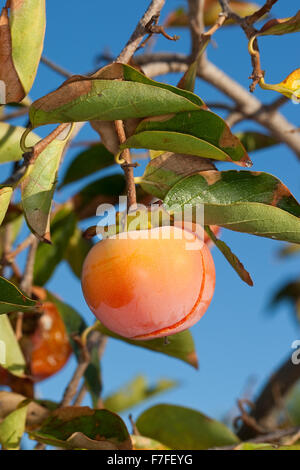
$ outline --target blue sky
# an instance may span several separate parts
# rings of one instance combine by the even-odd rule
[[[216,266],[216,290],[211,306],[201,321],[192,329],[200,362],[199,372],[174,359],[139,349],[114,340],[109,341],[103,360],[104,396],[113,391],[139,373],[145,374],[151,382],[163,377],[179,380],[179,387],[134,409],[134,418],[145,408],[156,403],[165,402],[193,407],[213,417],[220,418],[233,406],[251,377],[255,377],[255,391],[259,388],[269,374],[291,351],[291,343],[300,337],[300,332],[292,318],[289,306],[284,304],[274,311],[268,310],[268,303],[275,290],[284,282],[297,276],[299,272],[299,257],[283,262],[276,256],[283,243],[223,230],[222,237],[239,257],[253,276],[254,284],[252,288],[242,283],[225,259],[214,248],[213,255]],[[85,0],[84,4],[79,0],[67,1],[49,0],[47,4],[47,27],[44,53],[49,58],[74,73],[84,73],[95,68],[95,59],[102,51],[109,51],[115,56],[122,48],[148,4],[148,0],[136,0],[112,2]],[[214,37],[214,44],[209,46],[208,55],[210,59],[245,86],[249,85],[248,77],[251,72],[246,40],[241,30],[235,27],[221,29]],[[266,72],[266,82],[279,83],[293,70],[299,67],[299,55],[295,45],[298,36],[294,34],[280,38],[274,37],[261,39],[262,65]],[[274,148],[253,154],[253,170],[270,172],[280,178],[300,200],[299,162],[294,154],[282,144]],[[81,313],[89,324],[95,320],[84,301],[79,282],[63,263],[47,286]],[[75,364],[73,360],[61,372],[38,386],[40,397],[60,400],[66,383],[73,371]],[[37,79],[30,95],[32,99],[38,98],[61,84],[61,77],[42,64],[39,68]],[[189,34],[183,30],[178,30],[181,39],[174,44],[160,37],[156,42],[155,49],[183,52],[189,51]],[[222,94],[200,80],[195,91],[206,101],[228,101]],[[274,16],[283,17],[290,16],[298,10],[298,0],[279,2],[273,9]],[[287,117],[299,126],[299,107],[290,103],[284,106],[283,110]],[[255,95],[265,102],[270,102],[279,96],[274,93],[257,89]],[[95,139],[97,134],[86,124],[77,140]],[[167,0],[162,17],[185,1]],[[72,149],[66,157],[61,171],[62,175],[72,158],[80,149]],[[79,189],[76,185],[54,197],[58,200],[63,200],[72,192]],[[260,129],[252,122],[246,122],[235,129]],[[158,78],[176,85],[178,77],[171,76]],[[143,166],[136,171],[136,177],[143,173]],[[83,227],[90,225],[89,220]]]

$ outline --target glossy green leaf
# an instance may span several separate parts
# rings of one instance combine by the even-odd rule
[[[105,398],[103,403],[105,408],[116,413],[120,413],[135,406],[151,397],[176,387],[177,383],[173,380],[163,379],[158,380],[155,384],[150,386],[146,378],[142,375],[138,375],[132,380],[116,392]]]
[[[23,293],[20,289],[7,279],[0,277],[0,315],[6,313],[17,311],[26,311],[32,309],[36,306],[37,302],[31,299]]]
[[[95,216],[97,209],[100,204],[110,204],[115,205],[119,200],[120,195],[124,194],[126,186],[125,178],[123,174],[115,174],[113,175],[101,178],[89,184],[73,197],[73,203],[75,212],[80,220],[81,219]]]
[[[147,148],[155,150],[162,150],[198,156],[217,160],[234,162],[242,166],[251,166],[251,161],[245,149],[236,136],[233,135],[224,120],[210,111],[205,109],[200,109],[193,112],[182,112],[175,115],[173,114],[143,120],[137,127],[134,135],[128,138],[121,148]]]
[[[269,135],[258,132],[252,131],[246,131],[240,132],[235,134],[244,146],[247,152],[252,152],[263,149],[271,147],[279,144],[279,141]]]
[[[87,255],[93,244],[90,240],[86,240],[83,236],[82,232],[77,226],[74,232],[70,239],[64,254],[64,258],[68,263],[74,275],[80,279],[82,270],[83,263]]]
[[[56,139],[48,145],[44,151],[39,155],[33,164],[29,166],[27,174],[22,183],[22,202],[26,221],[31,231],[42,241],[48,242],[51,240],[50,229],[50,215],[52,204],[52,200],[57,180],[57,174],[64,148],[70,136],[62,140]]]
[[[3,221],[7,211],[13,192],[13,188],[8,186],[0,186],[0,225],[1,225]]]
[[[144,436],[136,435],[131,435],[131,438],[133,446],[133,450],[170,450],[169,448],[157,441],[153,439],[148,438]]]
[[[279,19],[273,19],[269,21],[261,28],[257,34],[257,36],[264,35],[281,35],[290,33],[299,32],[300,30],[300,9],[295,16],[287,18]]]
[[[1,356],[1,367],[5,368],[12,374],[18,376],[22,376],[24,373],[26,364],[21,350],[13,329],[7,315],[0,315],[0,338],[1,352],[4,357],[4,363]]]
[[[275,239],[300,243],[300,206],[287,187],[275,177],[267,173],[244,171],[229,171],[225,172],[207,171],[187,177],[175,184],[166,195],[164,201],[166,210],[171,211],[181,210],[186,204],[194,206],[204,204],[205,225],[219,225],[229,229]],[[151,188],[148,184],[147,192]]]
[[[231,250],[227,244],[223,240],[217,239],[212,231],[209,226],[205,226],[205,229],[208,235],[213,242],[231,265],[241,279],[249,285],[253,287],[253,282],[249,273],[245,268],[238,258]]]
[[[132,67],[124,64],[112,64],[90,77],[75,76],[66,81],[55,91],[38,100],[31,105],[29,113],[31,124],[35,127],[45,124],[63,122],[72,122],[102,120],[107,121],[119,119],[140,118],[162,114],[199,109],[203,104],[202,100],[194,94],[184,90],[149,79]]]
[[[17,409],[9,414],[0,424],[0,442],[3,450],[16,450],[20,448],[20,442],[25,430],[26,419],[28,407],[27,401],[23,404],[21,403]]]
[[[142,178],[136,178],[136,182],[140,184],[143,190],[162,200],[169,190],[179,181],[185,177],[201,171],[212,170],[216,169],[211,161],[207,159],[190,155],[176,154],[169,152],[160,154],[152,159],[147,166],[144,174]]]
[[[16,161],[21,160],[22,156],[22,151],[20,145],[20,140],[26,128],[19,126],[13,126],[9,124],[4,122],[0,122],[0,163],[4,163],[10,161]],[[29,134],[27,144],[31,146],[35,145],[40,139],[34,132]]]
[[[174,405],[161,404],[152,407],[140,415],[136,423],[138,429],[141,434],[156,440],[175,450],[199,450],[229,445],[238,443],[239,439],[223,423],[216,421],[197,411],[192,409]]]
[[[61,187],[79,180],[83,178],[107,167],[115,164],[115,160],[113,154],[109,152],[103,144],[99,143],[90,147],[86,150],[77,155],[71,163],[67,170],[64,178],[60,186]]]
[[[71,208],[65,207],[58,212],[56,214],[51,223],[52,240],[52,244],[40,243],[38,247],[35,259],[34,272],[34,284],[42,286],[50,279],[59,263],[63,260],[65,254],[70,240],[74,233],[76,226],[77,220],[75,215]]]
[[[29,434],[31,438],[47,444],[62,448],[69,449],[112,450],[130,450],[132,447],[130,436],[124,423],[120,417],[115,414],[103,409],[99,410],[94,410],[87,407],[68,407],[55,410],[49,418],[44,423],[40,429]]]
[[[166,344],[164,338],[159,338],[145,341],[139,340],[132,340],[120,336],[112,332],[99,322],[97,322],[95,326],[103,334],[116,339],[121,340],[132,345],[158,352],[181,360],[193,366],[194,368],[198,368],[198,361],[192,334],[187,330],[168,337],[168,344]]]
[[[45,8],[45,0],[10,0],[10,24],[12,48],[12,57],[15,68],[26,94],[29,92],[34,81],[42,52],[45,32],[46,15]]]

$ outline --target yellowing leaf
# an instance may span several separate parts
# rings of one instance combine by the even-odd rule
[[[58,138],[51,142],[28,169],[27,175],[22,184],[22,201],[25,217],[28,225],[32,232],[42,241],[50,242],[50,214],[52,203],[52,199],[56,184],[57,173],[64,148],[69,138],[71,133],[63,140]]]
[[[22,136],[25,131],[25,128],[21,126],[14,126],[4,122],[0,122],[0,163],[3,163],[11,161],[16,161],[21,160],[22,156],[22,151],[20,145],[20,140]],[[28,137],[27,142],[28,145],[31,146],[35,145],[40,139],[35,133],[31,132]]]
[[[12,52],[12,57],[14,66],[26,94],[30,91],[35,78],[43,47],[46,20],[45,15],[45,0],[10,0],[10,16],[9,20],[11,32]]]
[[[25,93],[14,66],[12,58],[12,52],[11,35],[9,25],[8,12],[7,8],[3,8],[0,18],[0,104],[4,104],[14,102],[19,102],[25,97]]]
[[[300,68],[293,71],[286,79],[281,82],[277,84],[269,84],[265,83],[264,79],[261,79],[259,83],[262,89],[264,89],[276,91],[293,100],[298,103],[300,96]]]
[[[267,22],[260,30],[256,36],[265,35],[279,35],[291,33],[300,31],[300,9],[295,16],[287,18],[279,19],[273,19]]]
[[[13,192],[13,188],[11,187],[0,186],[0,226],[4,218],[10,202],[11,197]]]
[[[14,411],[7,416],[0,424],[0,442],[2,446],[2,449],[9,450],[15,450],[19,449],[21,439],[25,430],[25,425],[28,405],[25,401],[24,404],[22,404]]]

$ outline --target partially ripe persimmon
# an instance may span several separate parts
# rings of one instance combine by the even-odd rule
[[[49,377],[55,374],[65,365],[69,358],[72,351],[65,326],[55,304],[51,302],[45,302],[42,307],[43,312],[32,335],[23,337],[21,343],[26,354],[30,365],[30,373],[34,381],[40,381]]]
[[[215,272],[213,259],[207,246],[192,233],[177,227],[160,227],[147,230],[135,231],[109,238],[99,242],[91,249],[84,263],[82,275],[82,288],[87,303],[94,314],[107,328],[124,337],[140,340],[150,339],[175,334],[192,326],[202,317],[208,307],[213,295],[215,283]]]

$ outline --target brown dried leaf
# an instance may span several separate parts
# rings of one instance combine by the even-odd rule
[[[0,104],[4,104],[14,102],[20,102],[25,97],[25,93],[15,68],[12,57],[12,46],[7,7],[3,9],[0,18]]]

